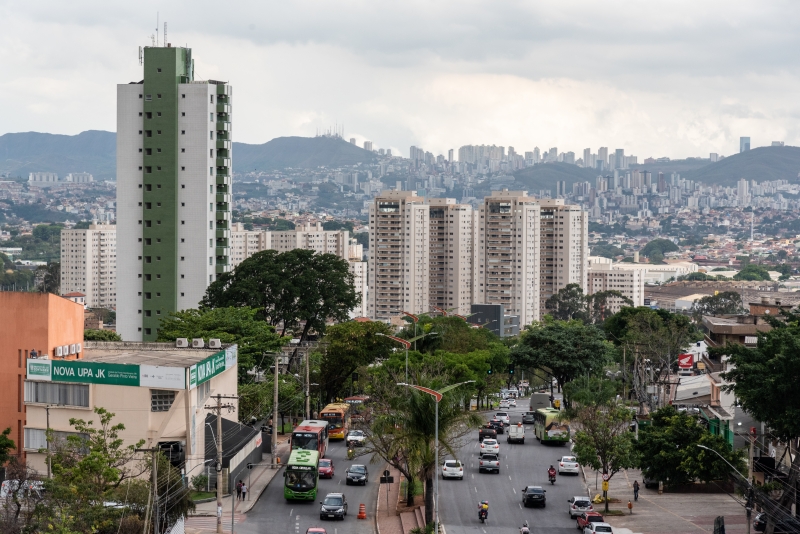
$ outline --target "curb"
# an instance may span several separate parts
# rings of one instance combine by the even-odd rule
[[[380,491],[382,484],[379,487],[376,498],[375,527],[377,534],[381,533],[378,519],[380,511]],[[384,470],[388,468],[390,464],[386,463],[384,467]],[[388,485],[387,483],[386,491],[389,491]]]

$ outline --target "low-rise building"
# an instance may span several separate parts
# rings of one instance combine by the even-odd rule
[[[623,269],[617,268],[618,264],[613,263],[610,259],[602,257],[589,257],[588,280],[585,293],[589,295],[607,291],[618,291],[624,296],[630,299],[636,307],[644,305],[644,271],[640,269]],[[609,312],[613,314],[619,311],[625,302],[621,299],[613,298],[608,301],[610,308]]]

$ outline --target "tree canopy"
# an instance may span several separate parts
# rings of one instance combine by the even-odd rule
[[[741,294],[735,291],[727,291],[704,297],[695,302],[692,312],[694,320],[699,321],[704,315],[709,316],[727,314],[741,314],[746,313],[743,304]]]
[[[640,251],[640,255],[644,257],[650,257],[655,253],[660,254],[662,258],[666,253],[670,252],[679,251],[680,249],[677,245],[670,240],[658,238],[660,239],[655,239],[647,243]]]
[[[750,264],[743,267],[733,278],[734,280],[741,281],[771,281],[772,279],[767,270],[763,267],[759,265]]]
[[[120,335],[113,331],[109,330],[85,329],[84,332],[84,341],[105,341],[114,342],[123,341]]]
[[[549,315],[558,320],[568,320],[577,319],[587,323],[596,324],[604,322],[606,318],[612,315],[611,309],[617,306],[626,307],[633,306],[633,301],[616,290],[601,291],[590,295],[584,295],[583,290],[578,284],[569,284],[545,301],[545,308],[549,311]]]

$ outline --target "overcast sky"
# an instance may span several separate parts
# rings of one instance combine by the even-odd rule
[[[754,148],[778,140],[800,146],[800,3],[796,1],[526,1],[350,1],[346,0],[292,1],[93,2],[78,0],[0,0],[0,106],[0,133],[30,131],[75,134],[88,129],[115,130],[115,85],[142,79],[137,47],[150,44],[158,13],[168,24],[168,41],[193,48],[197,78],[227,80],[234,86],[233,131],[235,141],[261,143],[280,136],[313,136],[317,130],[344,123],[345,137],[373,141],[375,148],[394,148],[407,158],[411,144],[438,154],[465,144],[511,145],[519,152],[554,147],[581,155],[585,147],[625,148],[626,154],[675,158],[735,153],[741,136],[751,136]]]

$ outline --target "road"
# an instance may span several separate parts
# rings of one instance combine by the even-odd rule
[[[333,460],[335,468],[335,476],[331,479],[320,479],[317,501],[311,502],[289,502],[284,499],[282,471],[268,486],[257,503],[247,515],[246,521],[236,525],[236,532],[243,534],[262,534],[266,532],[273,532],[281,534],[304,534],[309,526],[323,526],[329,534],[374,534],[375,508],[381,466],[370,465],[368,456],[350,462],[346,458],[346,447],[342,441],[332,441],[325,457]],[[344,521],[321,521],[319,516],[320,504],[326,494],[333,492],[344,492],[348,502],[348,514]],[[369,472],[369,483],[365,486],[346,486],[345,481],[345,472],[348,466],[356,463],[367,465]],[[366,505],[368,520],[358,520],[357,516],[361,502]]]
[[[526,519],[532,532],[565,533],[575,533],[576,522],[570,519],[567,512],[567,500],[573,496],[585,494],[581,476],[569,475],[558,476],[555,485],[550,485],[547,476],[547,470],[551,464],[557,467],[557,461],[563,455],[569,454],[568,446],[546,446],[536,441],[533,432],[533,425],[526,425],[526,438],[524,444],[507,444],[506,439],[507,434],[499,434],[501,470],[500,474],[478,473],[478,454],[479,446],[476,430],[460,451],[459,458],[465,465],[465,476],[463,481],[452,479],[440,480],[440,516],[448,534],[503,533],[518,533],[520,527]],[[522,508],[520,491],[527,485],[541,485],[546,491],[546,508]],[[527,399],[519,399],[518,408],[508,409],[512,424],[520,423],[522,414],[527,408]],[[485,525],[478,521],[478,503],[484,499],[489,501],[489,517]]]

